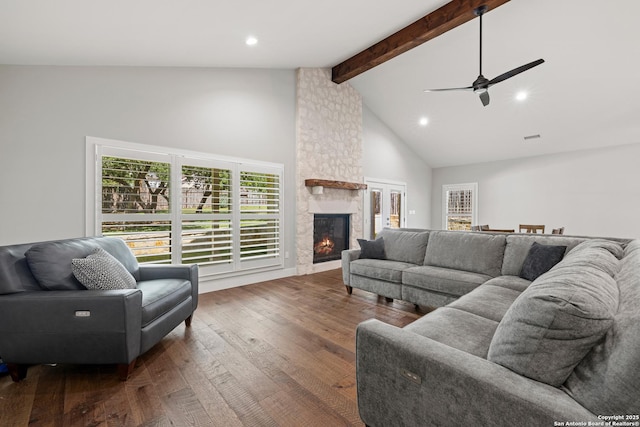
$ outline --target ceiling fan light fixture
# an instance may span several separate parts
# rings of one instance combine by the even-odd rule
[[[485,4],[474,10],[474,14],[479,17],[479,74],[477,78],[471,86],[465,87],[434,89],[428,89],[424,92],[457,91],[464,90],[466,91],[471,90],[475,93],[479,94],[483,106],[489,105],[490,99],[488,89],[496,84],[504,81],[532,68],[544,63],[544,59],[539,59],[506,72],[499,75],[490,80],[484,77],[482,73],[482,16],[488,9]]]
[[[515,98],[518,101],[523,101],[527,99],[528,97],[528,92],[524,91],[519,91],[521,92],[516,93]]]

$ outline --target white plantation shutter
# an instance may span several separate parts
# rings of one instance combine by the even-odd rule
[[[201,266],[209,266],[209,270],[214,270],[218,272],[233,271],[234,252],[233,239],[234,230],[233,221],[233,204],[234,198],[232,192],[234,176],[229,164],[222,162],[215,162],[196,159],[183,159],[181,179],[182,186],[181,211],[181,263],[197,263]]]
[[[146,157],[134,152],[124,153],[126,157],[103,155],[101,159],[101,234],[123,238],[140,262],[151,263],[170,263],[172,254],[171,237],[170,184],[169,178],[171,169],[168,156],[150,155]]]
[[[240,174],[240,194],[241,198],[240,211],[241,218],[240,225],[240,258],[246,265],[250,260],[253,264],[266,265],[272,264],[280,255],[280,174],[275,170],[265,171],[249,170],[244,164]]]
[[[120,237],[127,243],[141,263],[198,263],[202,274],[231,274],[249,269],[283,267],[283,258],[281,248],[282,199],[281,188],[283,168],[279,165],[235,161],[205,156],[192,157],[179,153],[159,153],[153,150],[145,151],[135,144],[136,150],[106,145],[96,145],[96,230],[98,234]]]

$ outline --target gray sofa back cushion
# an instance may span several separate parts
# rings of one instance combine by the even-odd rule
[[[618,287],[613,277],[619,268],[620,245],[611,242],[594,240],[585,242],[566,255],[565,259],[537,279],[516,299],[499,324],[489,349],[488,360],[502,365],[519,374],[558,387],[565,382],[575,367],[606,333],[611,328],[619,303]]]
[[[91,254],[98,246],[94,242],[87,240],[63,240],[40,243],[33,245],[25,254],[30,270],[42,288],[46,290],[78,290],[87,289],[73,276],[71,260],[75,258],[84,258]]]
[[[504,235],[442,231],[431,231],[424,261],[424,265],[454,269],[484,274],[495,278],[500,275],[506,240]]]
[[[136,281],[140,281],[139,272],[139,264],[131,250],[123,240],[119,238],[107,237],[97,237],[95,240],[96,244],[105,250],[119,261],[136,280]]]
[[[25,256],[30,270],[42,289],[49,290],[78,290],[87,289],[73,276],[71,260],[75,258],[84,258],[91,254],[97,247],[101,247],[113,256],[138,280],[138,262],[122,239],[102,237],[92,237],[90,238],[72,239],[46,242],[33,244],[26,252]]]
[[[426,231],[412,231],[388,229],[384,229],[375,236],[384,238],[384,248],[387,260],[397,261],[421,265],[424,259],[426,249],[429,238],[430,232]]]
[[[518,276],[521,271],[523,263],[526,258],[531,246],[534,241],[544,245],[556,245],[567,246],[566,253],[570,251],[580,243],[587,239],[583,238],[558,236],[548,235],[547,236],[541,235],[537,236],[533,235],[508,235],[506,238],[506,245],[502,267],[502,275]]]
[[[615,277],[619,288],[620,300],[618,311],[613,320],[613,326],[607,333],[604,340],[595,346],[592,350],[577,366],[562,388],[577,401],[595,414],[640,414],[640,311],[638,307],[640,303],[640,240],[635,240],[626,245],[624,258],[621,260],[619,273]]]
[[[31,244],[18,244],[14,245],[4,246],[0,247],[0,295],[9,294],[27,291],[38,291],[42,289],[31,272],[24,254],[29,248]]]

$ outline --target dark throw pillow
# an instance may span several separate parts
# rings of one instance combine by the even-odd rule
[[[108,290],[113,289],[136,289],[136,280],[119,261],[102,248],[97,248],[95,252],[85,258],[77,258],[72,260],[72,270],[75,277],[88,289]]]
[[[561,261],[566,250],[566,246],[562,246],[544,245],[534,242],[530,248],[526,258],[523,263],[519,277],[532,281],[548,271],[559,262]]]
[[[357,239],[361,249],[361,252],[359,258],[362,259],[386,259],[386,255],[384,245],[384,240],[381,236],[378,239],[369,241],[364,239]]]

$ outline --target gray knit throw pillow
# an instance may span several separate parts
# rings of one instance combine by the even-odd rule
[[[88,289],[108,290],[115,289],[132,289],[136,288],[136,280],[119,261],[102,248],[97,248],[94,252],[85,258],[80,258],[72,259],[72,271],[75,277]]]

